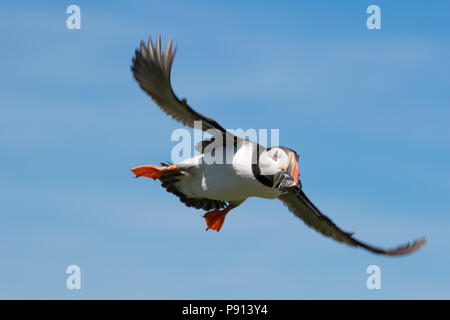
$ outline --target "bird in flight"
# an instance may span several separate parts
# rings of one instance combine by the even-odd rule
[[[154,45],[150,37],[147,44],[140,42],[140,48],[136,49],[131,68],[134,77],[140,86],[164,112],[183,124],[193,128],[198,122],[202,130],[212,134],[212,138],[206,139],[194,147],[201,153],[175,164],[163,163],[159,165],[143,165],[131,169],[136,177],[146,177],[160,180],[163,188],[177,196],[186,206],[207,211],[204,216],[208,230],[220,230],[227,214],[250,197],[256,197],[281,200],[285,206],[307,225],[323,235],[355,247],[361,247],[373,253],[394,256],[409,254],[417,250],[425,244],[426,239],[422,238],[393,249],[385,249],[372,246],[353,237],[353,233],[343,231],[317,208],[304,193],[299,179],[298,154],[292,149],[281,146],[266,148],[255,142],[233,135],[212,119],[200,114],[189,106],[186,99],[180,100],[172,90],[170,75],[176,48],[172,49],[172,40],[169,41],[163,52],[161,48],[161,39],[159,35]],[[221,157],[228,161],[210,161]]]

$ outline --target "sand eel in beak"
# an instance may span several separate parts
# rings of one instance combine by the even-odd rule
[[[303,191],[299,178],[298,154],[293,150],[282,146],[266,148],[252,141],[235,136],[226,130],[215,121],[197,112],[189,106],[186,99],[180,100],[174,93],[171,86],[170,73],[176,49],[172,49],[172,39],[162,52],[161,48],[161,40],[159,36],[154,45],[149,37],[147,45],[142,42],[135,52],[131,68],[134,77],[140,86],[164,112],[183,124],[194,128],[194,121],[201,121],[201,130],[211,132],[214,138],[202,141],[196,148],[201,154],[175,164],[147,165],[131,168],[136,177],[145,177],[159,180],[164,188],[178,197],[186,206],[207,211],[204,215],[207,229],[219,231],[222,227],[228,213],[250,197],[257,197],[280,200],[299,218],[310,227],[328,237],[355,247],[361,247],[374,253],[395,256],[404,255],[414,252],[425,244],[425,237],[393,249],[383,249],[371,246],[356,239],[352,233],[341,230],[310,201]],[[226,160],[222,163],[205,161],[214,152],[220,152]]]

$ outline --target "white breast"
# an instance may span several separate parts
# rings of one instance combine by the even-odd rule
[[[252,163],[253,142],[245,141],[232,158],[232,163],[228,164],[213,163],[209,164],[205,163],[208,156],[204,154],[187,159],[176,165],[184,174],[175,185],[177,189],[189,197],[204,198],[216,200],[233,201],[239,201],[244,200],[249,197],[276,198],[280,195],[278,190],[265,186],[254,178],[251,167]],[[232,147],[225,151],[230,153],[235,149]],[[220,150],[216,150],[216,153]]]

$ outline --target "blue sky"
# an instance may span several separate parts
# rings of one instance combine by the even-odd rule
[[[273,3],[229,1],[134,1],[130,3],[104,1],[4,2],[0,4],[1,43],[0,104],[0,298],[77,299],[109,298],[142,299],[385,299],[450,298],[450,196],[450,87],[448,77],[450,73],[450,5],[444,1],[345,1],[278,1]],[[219,121],[226,128],[280,128],[280,143],[299,151],[303,188],[316,205],[346,231],[355,231],[358,238],[373,244],[390,247],[424,235],[430,240],[423,250],[403,258],[381,257],[334,242],[310,230],[277,200],[250,199],[229,215],[221,232],[205,232],[202,212],[185,206],[150,179],[133,179],[129,167],[168,160],[174,143],[169,140],[173,130],[182,126],[163,114],[136,84],[129,69],[134,51],[140,40],[161,33],[164,43],[171,36],[179,46],[172,73],[173,89],[199,111]],[[72,264],[81,266],[82,290],[66,290],[66,267]],[[365,9],[372,3],[381,7],[382,30],[367,30]],[[82,30],[68,30],[65,25],[67,5],[81,6]],[[366,289],[366,267],[373,264],[381,266],[381,290]]]

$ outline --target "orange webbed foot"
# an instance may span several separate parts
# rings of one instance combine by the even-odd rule
[[[163,166],[149,165],[142,165],[144,166],[140,166],[132,168],[131,170],[136,176],[136,178],[142,176],[154,179],[159,179],[161,176],[164,170],[172,170],[176,169],[176,165],[171,165],[167,167]]]
[[[226,214],[232,209],[229,205],[228,207],[222,210],[218,209],[205,213],[204,217],[207,225],[206,231],[210,229],[219,232],[224,222]]]

